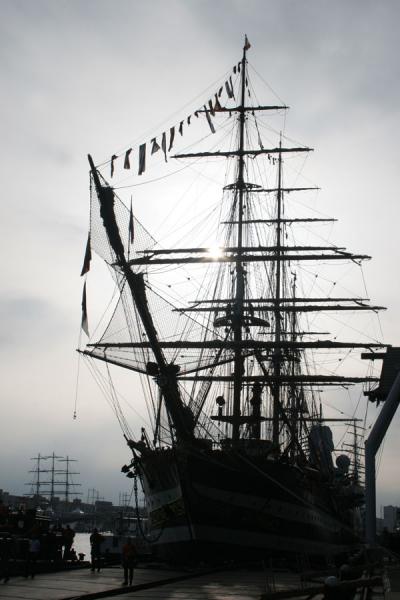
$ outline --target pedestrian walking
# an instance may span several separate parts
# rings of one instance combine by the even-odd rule
[[[129,586],[132,586],[134,570],[137,560],[137,552],[135,547],[130,537],[128,537],[126,542],[123,546],[122,551],[122,564],[124,571],[124,578],[123,585],[128,585],[129,580]]]

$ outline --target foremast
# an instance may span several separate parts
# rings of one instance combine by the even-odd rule
[[[149,375],[155,376],[162,393],[175,430],[177,441],[185,443],[193,441],[193,426],[189,410],[184,405],[181,398],[177,378],[179,367],[173,364],[167,364],[147,302],[145,286],[142,274],[133,272],[125,256],[125,252],[114,210],[114,192],[112,188],[101,184],[100,178],[90,154],[88,158],[100,206],[100,213],[110,246],[115,256],[116,262],[114,267],[120,270],[129,287],[133,301],[136,307],[156,362],[148,364]]]

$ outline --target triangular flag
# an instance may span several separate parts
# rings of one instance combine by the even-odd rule
[[[124,165],[124,169],[130,169],[130,158],[129,158],[132,151],[132,148],[131,148],[127,150],[125,154]]]
[[[234,91],[233,83],[232,80],[232,76],[230,76],[229,79],[230,87],[232,92],[233,98],[235,98]]]
[[[166,135],[165,131],[162,135],[162,140],[161,145],[165,158],[165,162],[167,162],[167,157],[166,140]]]
[[[247,37],[247,35],[245,35],[245,39],[244,50],[246,50],[250,49],[251,45]]]
[[[213,105],[212,100],[209,100],[208,105],[209,105],[209,109],[210,111],[212,116],[216,115],[215,114],[215,113]]]
[[[112,155],[111,160],[111,177],[113,177],[114,171],[114,161],[118,158],[116,154]]]
[[[179,132],[182,137],[183,134],[183,127],[184,121],[181,121],[179,127]]]
[[[239,62],[237,66],[238,73],[240,73],[241,69],[241,62]]]
[[[90,233],[89,231],[88,237],[83,265],[81,273],[81,276],[85,275],[90,269],[90,264],[92,256],[91,255]]]
[[[229,81],[226,81],[225,84],[225,86],[228,97],[229,98],[231,99],[234,98],[233,92],[230,86]]]
[[[218,91],[218,97],[222,97],[221,96],[223,92],[223,86],[221,86]]]
[[[134,223],[132,207],[132,199],[131,197],[130,208],[129,227],[129,240],[131,244],[133,244],[134,238]]]
[[[146,142],[139,147],[139,164],[138,175],[142,175],[145,171],[146,167]]]
[[[236,69],[237,71],[236,64],[233,68],[233,73],[236,74]]]
[[[169,143],[168,152],[170,152],[173,146],[175,134],[175,128],[174,126],[170,128],[170,139]]]
[[[214,111],[217,112],[222,110],[222,108],[219,101],[218,96],[219,95],[215,94],[215,100]]]
[[[187,125],[190,125],[191,119],[191,115],[187,117]]]
[[[157,142],[156,138],[152,138],[151,143],[152,144],[151,155],[155,154],[157,152],[160,150],[160,147],[158,143]]]
[[[215,129],[210,116],[209,112],[204,104],[205,113],[208,123],[212,133],[214,134],[215,133]]]
[[[86,281],[85,281],[83,289],[82,300],[81,307],[82,305],[82,314],[81,327],[88,337],[89,337],[88,321],[87,313],[86,300]]]

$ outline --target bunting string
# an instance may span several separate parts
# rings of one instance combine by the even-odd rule
[[[153,136],[149,142],[149,155],[151,156],[162,150],[164,156],[165,162],[168,162],[168,155],[174,147],[176,131],[182,136],[185,134],[185,126],[190,127],[192,116],[199,118],[200,114],[204,114],[209,127],[212,134],[216,133],[213,119],[218,112],[225,111],[220,100],[225,92],[227,100],[235,100],[234,88],[231,74],[227,79],[201,108],[196,109],[195,111],[171,127],[158,136]],[[110,160],[110,176],[113,177],[115,172],[115,167],[119,158],[123,157],[123,169],[130,170],[132,166],[132,153],[134,153],[138,161],[138,175],[141,176],[146,170],[146,141],[138,146],[137,150],[131,147],[119,155],[113,154]],[[240,73],[241,65],[241,61],[233,67],[232,71],[234,75]],[[233,113],[228,109],[229,117]],[[248,83],[246,79],[246,85],[248,88]]]

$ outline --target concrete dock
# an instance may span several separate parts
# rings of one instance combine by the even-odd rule
[[[20,577],[11,578],[7,583],[0,583],[0,598],[4,600],[65,600],[80,599],[93,600],[97,598],[134,598],[138,600],[258,600],[265,591],[278,591],[283,589],[299,587],[299,577],[290,573],[271,574],[261,569],[245,569],[193,572],[156,568],[139,568],[135,570],[133,586],[127,589],[122,585],[123,573],[121,567],[106,568],[99,573],[93,573],[87,569],[37,575],[33,580]]]

